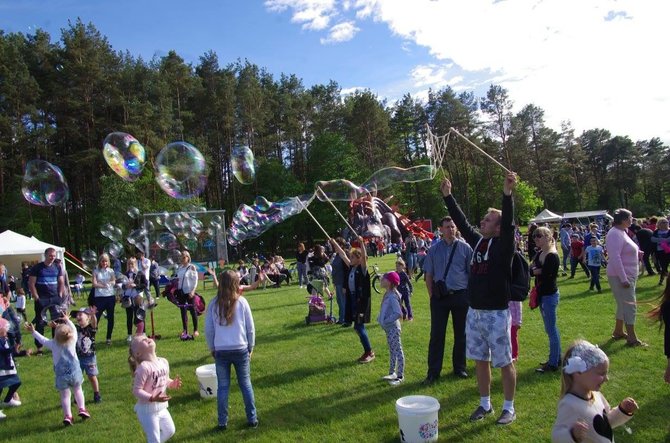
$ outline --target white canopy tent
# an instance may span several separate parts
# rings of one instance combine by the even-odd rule
[[[542,210],[536,217],[530,220],[531,223],[541,223],[560,222],[564,217],[554,213],[547,209]]]
[[[44,251],[51,247],[55,249],[57,257],[62,260],[64,259],[65,248],[53,245],[39,240],[34,237],[28,237],[9,230],[0,233],[0,260],[7,268],[7,274],[12,275],[20,279],[22,268],[22,263],[34,264],[44,259]]]
[[[563,214],[563,218],[566,219],[596,218],[602,217],[610,220],[611,222],[614,218],[609,214],[607,210],[596,210],[594,211],[585,211],[565,213]]]

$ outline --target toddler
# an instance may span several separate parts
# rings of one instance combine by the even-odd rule
[[[96,308],[93,306],[89,308],[81,308],[76,314],[76,325],[77,333],[76,350],[80,365],[81,370],[87,375],[93,389],[94,395],[94,402],[98,403],[102,402],[99,390],[98,373],[95,344],[95,338],[97,330],[97,320],[95,316]]]
[[[638,407],[634,399],[626,398],[616,407],[612,408],[600,391],[601,387],[608,379],[609,360],[606,354],[598,347],[586,341],[578,340],[567,350],[563,360],[561,399],[558,405],[558,413],[552,432],[552,442],[612,442],[612,428],[622,425],[630,419]]]
[[[7,394],[0,405],[6,407],[17,407],[21,405],[20,400],[13,398],[21,384],[16,368],[16,365],[13,359],[13,354],[14,350],[8,338],[10,324],[6,319],[0,318],[0,396],[4,388],[8,388]],[[0,418],[5,418],[4,414],[0,409]]]
[[[164,358],[157,357],[155,350],[155,341],[145,335],[137,335],[132,338],[130,345],[128,362],[134,377],[133,388],[133,395],[138,399],[134,409],[147,438],[147,443],[154,443],[165,442],[175,434],[175,425],[167,408],[170,397],[166,394],[166,389],[179,389],[183,384],[179,376],[174,379],[169,378],[169,362]]]
[[[38,332],[32,323],[26,323],[25,327],[33,336],[35,340],[52,351],[53,362],[56,389],[60,391],[61,405],[64,414],[63,425],[68,426],[73,425],[73,420],[71,408],[71,390],[74,394],[75,400],[79,410],[78,415],[84,420],[90,418],[90,413],[86,410],[84,395],[82,389],[83,376],[76,352],[77,332],[73,323],[66,317],[50,322],[49,326],[55,329],[54,339],[48,339]]]
[[[397,272],[390,271],[382,276],[381,284],[386,291],[382,299],[380,311],[378,317],[378,322],[385,331],[390,352],[390,361],[389,374],[382,378],[386,380],[393,386],[400,384],[404,378],[404,353],[402,347],[400,336],[401,328],[399,320],[403,316],[400,303],[400,295],[397,288],[400,283],[400,278]]]
[[[27,317],[25,312],[26,304],[26,297],[25,292],[23,288],[18,288],[17,291],[17,295],[15,304],[16,310],[23,318],[25,323],[26,320],[27,322]]]

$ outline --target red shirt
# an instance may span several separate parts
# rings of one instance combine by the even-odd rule
[[[583,250],[584,244],[582,240],[578,239],[573,239],[571,242],[571,257],[574,258],[579,258],[581,255]]]

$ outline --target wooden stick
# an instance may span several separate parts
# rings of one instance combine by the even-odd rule
[[[300,203],[303,208],[310,216],[316,224],[322,231],[328,240],[332,239],[331,238],[326,231],[320,224],[310,211],[309,211],[300,198],[298,198],[299,203]]]
[[[499,166],[504,170],[509,173],[511,173],[512,172],[478,146],[472,142],[455,129],[456,128],[451,127],[450,130],[452,132],[459,136],[469,144],[478,150],[487,157]]]
[[[350,230],[352,234],[352,235],[356,235],[356,231],[353,228],[348,222],[346,218],[345,218],[334,204],[328,197],[324,191],[319,187],[317,187],[317,192],[321,192],[323,196],[330,204],[335,210],[337,213],[342,219]]]

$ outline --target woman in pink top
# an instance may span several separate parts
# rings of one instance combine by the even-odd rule
[[[636,296],[635,291],[638,272],[638,247],[627,234],[627,229],[632,225],[632,213],[625,209],[616,209],[613,216],[613,226],[606,235],[606,244],[608,256],[607,276],[612,292],[617,304],[615,327],[611,337],[616,340],[626,338],[628,346],[648,346],[637,338],[634,327],[636,315]],[[624,323],[626,331],[624,333]]]

